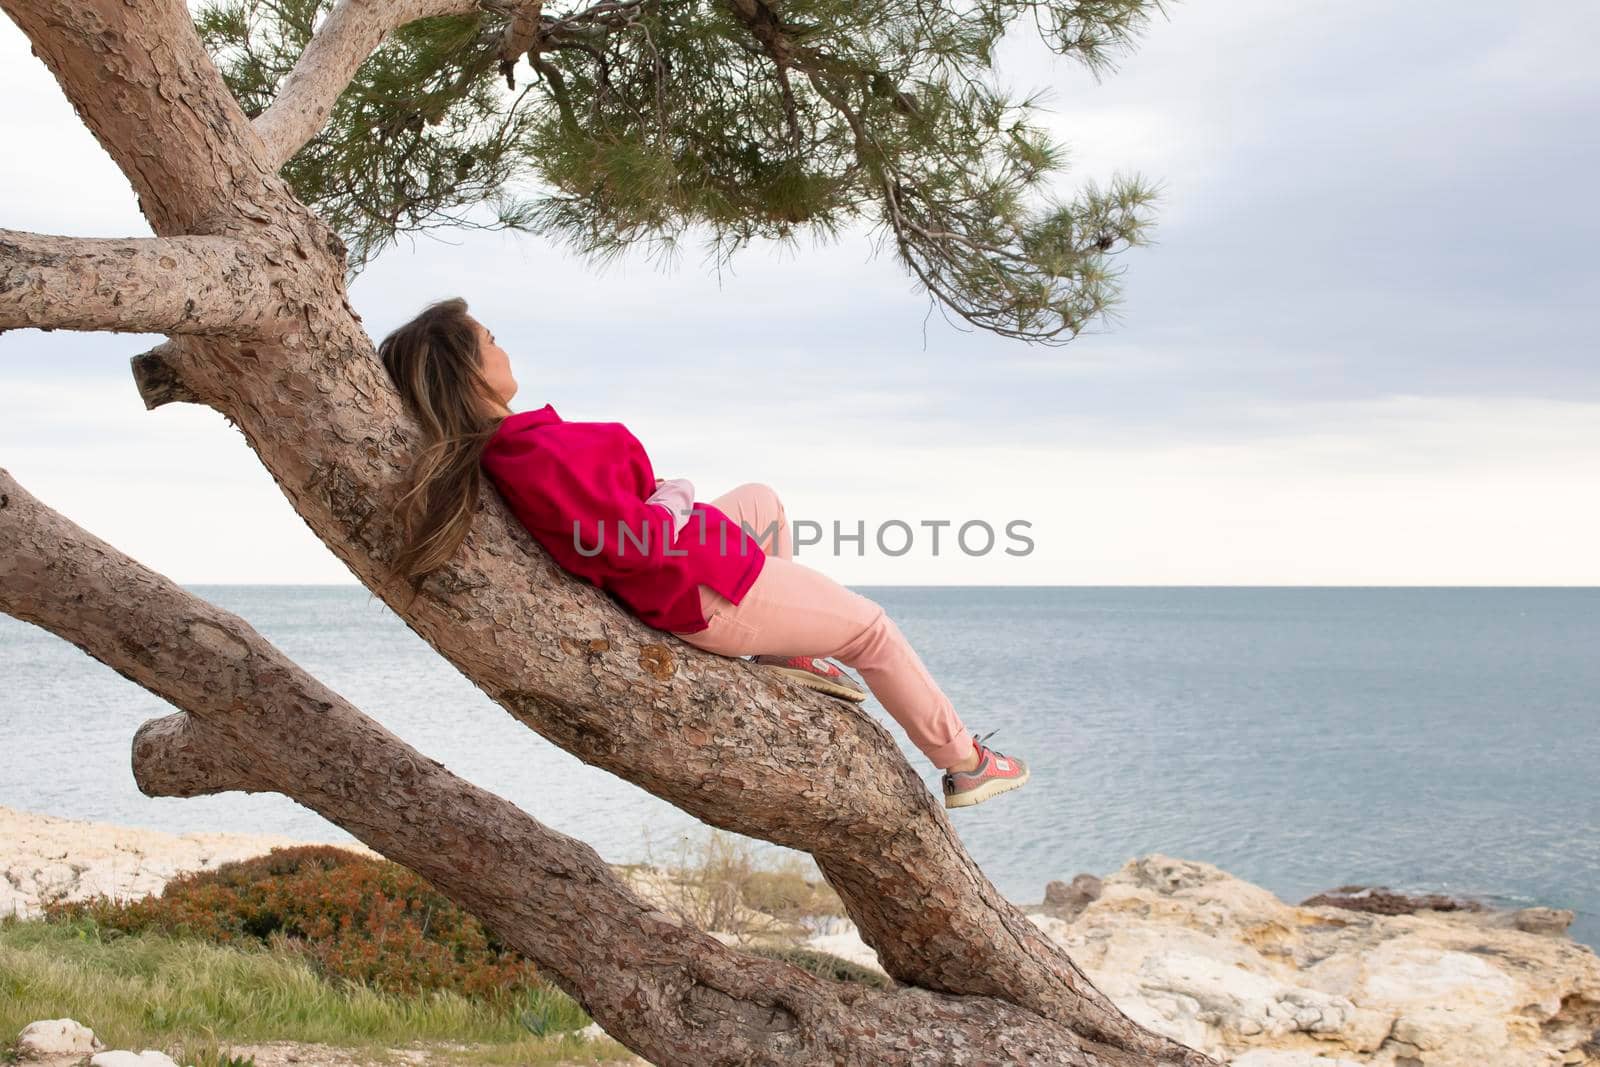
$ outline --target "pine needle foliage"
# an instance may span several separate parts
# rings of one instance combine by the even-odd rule
[[[1109,312],[1119,298],[1115,253],[1146,242],[1155,193],[1142,179],[1124,176],[1060,199],[1051,184],[1064,168],[1064,151],[1042,129],[1038,96],[1015,97],[998,84],[994,50],[1014,23],[1029,18],[1048,47],[1102,76],[1164,9],[1166,0],[548,0],[485,0],[476,15],[424,19],[391,35],[360,69],[326,125],[283,169],[294,190],[347,239],[353,273],[402,233],[452,226],[511,228],[557,238],[599,264],[635,247],[672,261],[690,234],[704,237],[708,256],[718,264],[755,240],[833,239],[858,222],[894,251],[940,307],[979,328],[1034,342],[1061,343]],[[247,114],[267,108],[333,0],[218,0],[196,13],[197,26]],[[538,18],[532,42],[513,65],[500,59],[507,21],[518,12]]]

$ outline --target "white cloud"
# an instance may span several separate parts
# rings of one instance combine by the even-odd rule
[[[522,235],[452,234],[404,244],[379,258],[352,293],[375,337],[437,297],[465,294],[512,354],[526,408],[552,401],[566,418],[623,420],[643,439],[662,474],[691,477],[705,500],[744,480],[773,483],[797,517],[856,522],[1028,518],[1038,550],[1030,557],[808,557],[843,582],[864,583],[1591,583],[1600,581],[1595,473],[1600,470],[1600,382],[1586,353],[1597,327],[1589,240],[1599,217],[1593,204],[1505,196],[1587,158],[1573,118],[1600,84],[1575,26],[1595,18],[1591,5],[1511,19],[1502,5],[1467,5],[1447,14],[1377,5],[1182,4],[1106,82],[1008,45],[1006,78],[1020,88],[1048,85],[1076,166],[1062,186],[1135,168],[1167,185],[1156,247],[1130,257],[1128,321],[1062,350],[1040,350],[950,330],[891,257],[874,259],[860,236],[831,247],[746,252],[720,280],[692,252],[669,274],[638,260],[597,274],[561,250]],[[348,572],[309,533],[240,436],[212,412],[180,406],[144,412],[125,366],[151,339],[18,332],[0,337],[0,462],[42,499],[131,554],[182,581],[348,581]],[[147,233],[129,189],[13,26],[0,23],[0,93],[14,105],[0,121],[13,147],[0,161],[0,226],[87,235]],[[1472,118],[1484,102],[1508,146],[1498,151]]]
[[[1600,584],[1600,498],[1592,490],[1600,464],[1600,404],[1490,398],[1394,398],[1370,402],[1289,406],[1260,412],[1229,438],[1178,444],[986,448],[977,442],[874,445],[868,460],[855,457],[847,444],[763,449],[761,454],[779,470],[805,472],[782,485],[792,517],[865,518],[871,531],[885,519],[985,519],[998,529],[1012,517],[1032,520],[1036,552],[1025,559],[913,553],[896,560],[843,556],[816,564],[850,584]]]
[[[656,414],[627,419],[665,475],[690,477],[706,501],[743,481],[767,481],[784,496],[792,519],[866,528],[868,547],[801,549],[801,560],[851,584],[1600,584],[1600,499],[1592,490],[1600,462],[1600,404],[1525,399],[1392,397],[1374,402],[1265,406],[1241,421],[1233,436],[1197,442],[1070,442],[1029,447],[918,435],[896,440],[844,419],[818,420],[778,406],[739,410],[690,425]],[[0,398],[0,457],[25,487],[91,531],[182,582],[346,581],[349,573],[306,530],[241,437],[212,412],[181,405],[144,413],[130,384],[63,392],[55,386],[8,388]],[[997,551],[973,558],[953,549],[947,526],[936,558],[923,520],[984,521],[1001,533],[1014,518],[1029,521],[1034,553],[1018,559]],[[917,534],[912,553],[891,558],[872,546],[873,535],[889,519],[908,523]],[[901,533],[885,530],[889,548],[899,548]]]

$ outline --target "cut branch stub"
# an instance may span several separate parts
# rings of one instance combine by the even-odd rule
[[[136,388],[145,404],[146,408],[151,410],[166,404],[180,402],[196,403],[201,401],[184,383],[173,365],[167,358],[172,349],[169,342],[133,357],[130,362]]]
[[[147,721],[135,733],[132,748],[132,768],[136,784],[148,796],[193,797],[228,791],[254,792],[283,789],[263,775],[261,765],[248,751],[217,736],[218,731],[206,729],[204,722],[185,712]]]

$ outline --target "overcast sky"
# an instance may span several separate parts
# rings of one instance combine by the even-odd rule
[[[1020,44],[1007,52],[1007,78],[1020,88],[1050,87],[1056,127],[1076,162],[1062,185],[1134,170],[1164,186],[1155,246],[1127,253],[1123,320],[1056,350],[956,330],[934,313],[899,264],[856,237],[829,248],[748,252],[718,279],[691,255],[670,275],[642,262],[598,272],[536,237],[454,233],[392,248],[356,282],[353,298],[376,337],[434,298],[463,294],[512,356],[523,410],[551,402],[566,419],[622,420],[643,440],[660,475],[689,477],[704,501],[745,480],[775,485],[794,519],[867,527],[867,549],[802,548],[799,558],[850,584],[1600,584],[1600,402],[1597,172],[1600,168],[1600,6],[1578,0],[1539,3],[1189,0],[1103,82]],[[179,582],[349,582],[350,576],[295,515],[242,438],[215,413],[180,404],[146,414],[132,386],[126,360],[160,338],[15,331],[0,336],[0,463],[45,502]],[[130,191],[10,22],[0,22],[1,227],[94,236],[149,235]],[[889,557],[870,542],[881,522],[1031,522],[1032,553],[964,555],[944,537],[936,557],[922,528],[910,554]]]

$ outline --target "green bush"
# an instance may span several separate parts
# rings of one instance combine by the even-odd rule
[[[273,849],[268,855],[175,877],[160,894],[128,902],[101,898],[48,906],[46,916],[53,920],[91,920],[101,928],[131,933],[158,931],[225,944],[286,944],[298,950],[324,975],[358,981],[381,991],[403,995],[439,990],[480,998],[514,997],[543,986],[531,961],[499,943],[480,923],[407,868],[328,845]]]

